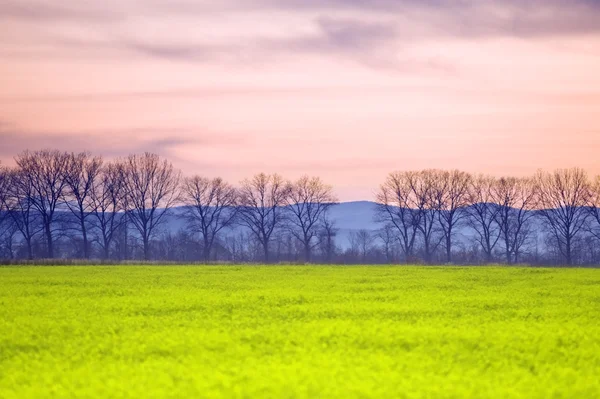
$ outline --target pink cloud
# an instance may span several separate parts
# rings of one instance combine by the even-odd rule
[[[235,183],[251,173],[276,171],[293,177],[306,173],[319,175],[336,187],[342,199],[366,199],[391,170],[433,167],[497,174],[529,174],[538,169],[580,165],[592,173],[600,173],[595,150],[600,147],[600,76],[600,44],[599,7],[591,1],[516,2],[512,1],[453,2],[437,1],[241,1],[204,2],[118,1],[78,3],[63,1],[20,0],[0,3],[0,122],[1,159],[10,160],[11,153],[26,148],[55,145],[72,150],[87,149],[113,156],[134,151],[155,150],[169,157],[187,173],[221,175]]]

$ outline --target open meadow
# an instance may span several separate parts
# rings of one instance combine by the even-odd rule
[[[101,266],[28,267],[0,267],[0,398],[66,397],[109,398],[171,397],[176,398],[551,398],[600,398],[600,269],[566,269],[473,267],[273,266]]]

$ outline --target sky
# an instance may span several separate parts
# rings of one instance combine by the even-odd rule
[[[0,0],[0,162],[11,165],[14,155],[26,149],[56,148],[72,151],[87,150],[111,160],[135,152],[152,151],[166,157],[186,175],[220,176],[234,183],[257,172],[278,173],[290,178],[315,174],[333,186],[340,200],[370,200],[389,171],[428,168],[460,169],[474,173],[524,176],[539,170],[577,166],[600,175],[600,0],[100,0]]]

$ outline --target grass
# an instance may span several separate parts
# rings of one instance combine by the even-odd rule
[[[144,267],[140,266],[32,267],[0,267],[0,398],[66,397],[103,398],[171,397],[176,398],[534,398],[600,398],[600,270],[519,268],[279,266]]]

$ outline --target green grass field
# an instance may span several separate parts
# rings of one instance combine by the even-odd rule
[[[161,267],[121,266],[91,267],[20,267],[0,267],[0,398],[56,397],[99,398],[129,397],[222,398],[600,398],[600,270],[577,269],[418,267],[233,266]]]

